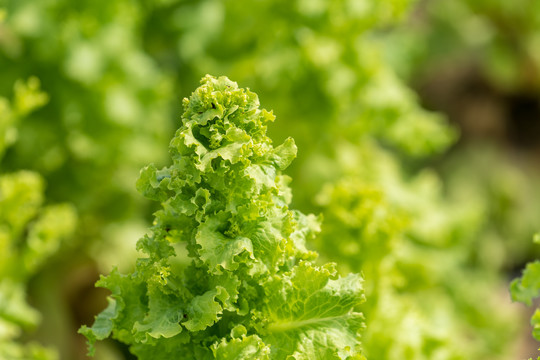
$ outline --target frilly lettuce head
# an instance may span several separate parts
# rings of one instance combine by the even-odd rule
[[[358,333],[362,326],[362,315],[355,311],[364,299],[360,276],[351,274],[346,277],[339,277],[333,264],[318,266],[311,264],[318,254],[306,249],[306,241],[319,231],[317,217],[289,209],[291,194],[288,184],[291,179],[281,174],[296,155],[296,146],[291,138],[275,148],[266,134],[266,125],[274,120],[274,114],[259,108],[258,96],[226,78],[206,76],[201,85],[184,103],[183,123],[170,143],[171,166],[159,170],[151,165],[142,170],[137,187],[146,197],[161,202],[162,208],[157,213],[150,233],[138,241],[138,249],[145,255],[138,260],[135,272],[125,276],[115,270],[97,284],[112,291],[108,308],[98,315],[92,328],[84,327],[80,330],[89,340],[91,354],[94,342],[111,336],[129,345],[132,352],[141,359],[362,359]]]

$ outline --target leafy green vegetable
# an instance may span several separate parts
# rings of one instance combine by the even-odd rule
[[[125,276],[115,270],[97,284],[112,291],[108,308],[98,316],[92,328],[84,327],[80,330],[89,340],[91,354],[94,342],[112,336],[130,345],[130,350],[141,359],[204,359],[208,358],[229,359],[245,356],[255,359],[362,359],[358,333],[362,325],[362,315],[354,311],[364,299],[359,275],[338,276],[333,265],[316,266],[311,263],[318,255],[306,249],[306,241],[314,237],[320,226],[313,216],[289,209],[291,194],[287,184],[291,179],[281,174],[297,154],[292,138],[275,148],[266,134],[266,125],[274,120],[274,114],[259,108],[258,96],[226,78],[206,76],[201,85],[184,104],[183,124],[169,144],[173,165],[160,170],[151,165],[142,170],[137,187],[147,197],[162,202],[162,209],[156,212],[151,234],[139,240],[138,247],[146,256],[139,259],[134,273]],[[188,266],[175,259],[184,244],[191,262]]]
[[[540,261],[536,259],[536,261],[528,263],[524,270],[521,278],[513,280],[510,287],[513,302],[514,301],[518,301],[530,306],[532,305],[532,301],[540,296]],[[531,319],[531,324],[533,327],[533,335],[536,340],[540,341],[540,309],[537,308]],[[534,242],[539,243],[540,234],[536,234],[534,237]]]

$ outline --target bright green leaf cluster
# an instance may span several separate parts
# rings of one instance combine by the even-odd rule
[[[354,275],[339,278],[333,265],[316,266],[311,263],[318,255],[306,249],[306,240],[310,240],[319,229],[318,221],[312,216],[288,208],[292,196],[288,187],[289,178],[281,174],[297,154],[292,138],[275,148],[266,134],[266,125],[274,120],[274,114],[259,108],[258,96],[226,78],[206,76],[197,90],[184,103],[183,124],[169,144],[173,165],[160,170],[151,165],[142,170],[137,186],[144,195],[162,203],[162,209],[156,213],[152,233],[139,240],[138,247],[146,256],[138,260],[136,271],[128,276],[115,271],[97,284],[113,291],[108,308],[98,316],[92,328],[83,327],[80,331],[88,337],[93,353],[93,343],[111,335],[130,346],[131,351],[141,359],[232,359],[240,357],[259,359],[361,359],[358,332],[362,326],[362,315],[354,311],[363,300],[361,277]],[[178,259],[184,246],[192,262],[187,265]]]
[[[529,263],[524,270],[521,278],[514,280],[511,284],[510,289],[513,301],[518,301],[530,306],[532,305],[532,301],[540,296],[540,261],[538,260]],[[531,319],[531,324],[533,327],[533,335],[536,340],[540,341],[540,309],[537,309]],[[533,237],[535,242],[539,244],[540,234],[537,234]]]

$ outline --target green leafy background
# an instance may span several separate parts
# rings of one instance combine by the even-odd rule
[[[277,145],[293,137],[299,154],[285,173],[291,177],[292,208],[321,216],[320,235],[308,237],[305,249],[320,253],[316,266],[335,261],[337,274],[363,273],[366,302],[359,306],[367,324],[360,340],[367,359],[515,359],[533,356],[536,345],[525,345],[530,337],[524,308],[509,301],[508,284],[539,252],[529,238],[538,230],[539,205],[536,123],[521,119],[517,104],[534,113],[538,95],[538,13],[533,4],[509,5],[500,1],[348,1],[298,0],[220,1],[140,0],[134,1],[0,0],[0,10],[0,259],[0,304],[4,304],[0,320],[0,358],[86,359],[84,338],[76,333],[81,324],[92,325],[93,317],[103,309],[96,338],[106,338],[110,320],[125,306],[116,301],[106,302],[107,291],[92,288],[99,274],[111,274],[99,283],[114,292],[135,292],[143,280],[124,277],[135,269],[137,238],[141,252],[155,245],[151,236],[144,237],[157,206],[137,193],[135,185],[141,167],[156,164],[141,173],[139,189],[146,197],[163,203],[167,199],[152,183],[162,166],[168,166],[167,145],[181,124],[181,99],[189,96],[206,74],[224,75],[257,93],[263,108],[272,110],[277,119],[267,132]],[[122,342],[131,344],[171,337],[180,327],[171,299],[155,297],[145,309],[130,308],[135,333],[117,336]],[[226,341],[204,346],[216,356],[266,356],[265,339],[240,323]],[[241,239],[228,246],[226,255],[216,258],[211,250],[199,252],[203,261],[235,268],[235,257],[245,256],[248,242]],[[159,285],[162,277],[179,275],[194,250],[175,247],[175,257],[164,273],[145,280]],[[132,359],[125,346],[112,340],[97,343],[97,359]],[[534,265],[528,265],[521,286],[513,285],[514,299],[529,302],[534,293]],[[206,278],[209,294],[199,298],[199,306],[227,306],[226,292]],[[195,194],[193,207],[209,201],[204,188]],[[157,249],[157,262],[172,256],[167,247]],[[315,217],[305,217],[303,226],[316,227]],[[230,148],[224,156],[234,161],[238,149]],[[293,156],[288,141],[280,156]],[[199,247],[216,246],[199,236]],[[485,123],[486,112],[500,120]],[[190,325],[194,329],[205,326],[203,319]],[[126,288],[113,289],[114,277]],[[265,184],[265,171],[254,173]],[[290,282],[301,274],[286,273]]]

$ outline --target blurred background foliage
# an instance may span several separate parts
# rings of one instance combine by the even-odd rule
[[[531,355],[536,345],[528,345],[530,334],[522,307],[510,303],[507,287],[526,262],[538,255],[530,240],[540,214],[539,166],[540,162],[540,8],[532,1],[513,3],[496,0],[389,0],[269,0],[245,1],[193,0],[39,0],[0,0],[0,97],[0,117],[1,187],[30,186],[23,194],[38,193],[36,205],[69,202],[79,215],[74,235],[45,254],[40,268],[17,278],[0,264],[1,284],[15,284],[21,300],[27,288],[29,301],[42,315],[37,331],[0,337],[0,352],[34,340],[54,350],[25,358],[85,359],[84,341],[75,331],[82,324],[91,324],[93,316],[106,305],[104,292],[92,287],[99,273],[107,273],[115,266],[127,271],[135,260],[135,241],[146,231],[154,207],[136,193],[134,184],[140,168],[149,163],[165,166],[167,143],[180,124],[181,98],[188,96],[205,74],[224,75],[258,93],[264,108],[273,110],[278,119],[269,134],[277,144],[292,135],[300,151],[287,174],[293,178],[293,207],[323,215],[322,234],[314,244],[322,259],[336,261],[343,271],[363,272],[368,302],[363,308],[367,325],[362,339],[368,359],[516,359]],[[22,239],[47,215],[34,209],[28,216],[14,204],[3,205],[11,192],[0,187],[0,247],[20,249]],[[111,342],[98,349],[98,359],[130,359],[122,345]],[[75,218],[71,211],[57,231],[66,236]],[[8,212],[27,220],[19,225],[11,224]],[[32,311],[23,322],[37,323],[36,311]],[[23,261],[24,253],[18,251],[12,261]],[[0,289],[0,302],[11,291]]]
[[[76,224],[76,211],[70,204],[44,205],[44,179],[37,173],[25,170],[18,170],[8,174],[0,167],[0,234],[0,359],[54,359],[56,354],[54,349],[44,347],[33,341],[24,344],[17,341],[24,331],[36,328],[41,317],[40,313],[28,305],[26,298],[26,282],[37,273],[45,262],[58,251],[63,240],[73,235]],[[0,96],[0,161],[7,147],[13,144],[17,137],[17,123],[33,111],[47,103],[49,97],[40,90],[39,80],[31,77],[27,82],[19,81],[15,82],[12,101]]]

